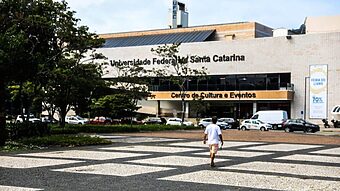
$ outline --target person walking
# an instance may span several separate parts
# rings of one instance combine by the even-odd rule
[[[212,124],[209,124],[206,128],[204,134],[203,140],[203,144],[206,144],[206,140],[209,146],[211,162],[210,165],[211,167],[215,167],[215,165],[214,160],[218,150],[219,145],[219,141],[221,141],[221,147],[223,144],[223,139],[221,131],[219,126],[215,124],[217,123],[217,117],[213,115],[212,120]]]

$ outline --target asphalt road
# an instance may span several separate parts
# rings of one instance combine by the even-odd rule
[[[340,151],[339,144],[331,144],[340,137],[313,135],[308,135],[297,133],[288,135],[296,138],[292,142],[280,141],[285,134],[280,132],[236,132],[245,137],[250,133],[255,137],[246,141],[226,136],[234,131],[224,131],[226,140],[223,149],[219,151],[216,161],[217,167],[213,168],[209,166],[209,157],[207,146],[200,141],[201,132],[192,131],[178,132],[182,137],[173,132],[163,133],[158,137],[156,132],[151,134],[125,135],[100,135],[112,141],[112,145],[71,148],[64,148],[44,150],[21,153],[0,153],[0,190],[22,191],[31,190],[149,190],[268,190],[338,190],[340,186]],[[301,139],[310,140],[316,137],[322,140],[317,143],[296,143],[298,138],[302,142],[309,142]],[[189,138],[186,134],[198,136],[198,138]],[[270,139],[274,135],[278,141]],[[326,138],[334,141],[327,142]]]

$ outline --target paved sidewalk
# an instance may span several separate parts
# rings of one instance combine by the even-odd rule
[[[1,154],[0,159],[0,190],[20,191],[33,190],[142,190],[266,190],[338,190],[340,186],[340,150],[339,145],[325,144],[301,144],[247,141],[226,141],[223,149],[219,151],[216,163],[217,167],[212,169],[209,165],[209,157],[207,146],[203,145],[201,141],[183,138],[177,139],[173,138],[141,137],[108,135],[101,136],[112,141],[113,145],[72,148],[62,148],[58,150],[40,151],[12,154]]]

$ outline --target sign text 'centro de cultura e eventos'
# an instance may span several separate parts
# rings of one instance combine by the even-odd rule
[[[244,55],[239,55],[234,54],[230,55],[223,55],[203,56],[191,56],[181,57],[179,56],[173,59],[171,58],[165,58],[155,57],[151,59],[145,58],[146,59],[142,59],[118,60],[110,60],[110,65],[114,67],[121,66],[127,66],[148,65],[158,65],[175,64],[180,61],[182,63],[208,63],[215,62],[213,63],[230,62],[234,62],[245,61],[246,59]]]

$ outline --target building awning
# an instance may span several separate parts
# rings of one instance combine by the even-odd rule
[[[189,32],[173,33],[165,34],[151,35],[139,36],[125,37],[106,39],[106,41],[103,47],[102,48],[126,47],[135,46],[156,45],[164,44],[183,43],[198,42],[202,42],[207,41],[208,38],[212,36],[215,31],[216,30],[208,30],[204,31],[197,31]]]

